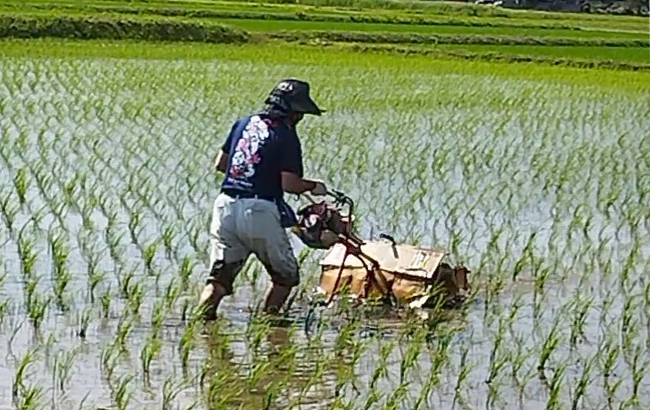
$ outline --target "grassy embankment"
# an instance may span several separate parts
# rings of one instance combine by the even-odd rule
[[[630,69],[650,69],[650,51],[648,47],[648,26],[644,18],[634,17],[510,10],[464,4],[442,3],[380,2],[371,7],[365,2],[354,2],[353,7],[214,1],[177,1],[129,2],[120,0],[83,2],[74,0],[56,2],[35,0],[21,1],[11,0],[0,5],[0,36],[29,38],[50,37],[97,39],[128,39],[174,41],[231,42],[280,41],[343,47],[366,52],[370,51],[425,54],[434,56],[506,61],[529,61],[590,67],[596,66]]]

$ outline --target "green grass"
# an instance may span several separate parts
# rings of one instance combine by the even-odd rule
[[[274,20],[241,19],[231,18],[229,19],[217,19],[217,21],[251,31],[277,31],[281,30],[296,31],[322,30],[371,32],[436,34],[461,35],[520,36],[544,37],[581,38],[620,39],[635,39],[648,40],[647,32],[630,32],[587,30],[552,29],[514,27],[510,26],[480,27],[453,25],[436,25],[352,23]]]
[[[8,1],[0,4],[0,14],[22,18],[33,16],[43,19],[74,17],[79,20],[100,20],[119,22],[107,31],[105,23],[78,23],[72,31],[51,27],[32,36],[53,35],[76,38],[130,38],[116,27],[121,24],[151,27],[134,29],[148,33],[131,38],[167,40],[201,38],[226,38],[207,32],[223,30],[217,26],[223,24],[251,33],[248,41],[264,41],[268,38],[309,42],[365,43],[415,45],[427,43],[461,44],[467,47],[443,46],[435,50],[462,50],[467,55],[446,52],[449,56],[479,58],[492,59],[495,54],[515,61],[521,56],[538,56],[537,61],[553,63],[552,58],[620,62],[619,68],[625,68],[628,61],[637,64],[648,63],[644,49],[650,37],[646,19],[632,16],[612,16],[582,13],[552,13],[524,10],[511,10],[460,3],[391,1],[368,2],[364,1],[327,1],[315,0],[299,4],[266,3],[226,1],[186,1],[64,0],[57,2],[48,0]],[[183,31],[198,33],[186,36]]]
[[[542,56],[568,58],[574,58],[588,60],[607,60],[636,62],[650,64],[650,49],[646,47],[600,47],[594,46],[590,47],[578,46],[530,46],[502,45],[496,46],[472,45],[466,44],[464,45],[440,45],[436,47],[443,50],[465,50],[477,53],[496,53],[535,56]]]
[[[269,9],[281,10],[282,9],[295,11],[307,8],[326,11],[389,13],[402,13],[414,15],[434,15],[495,17],[550,20],[597,21],[605,21],[613,18],[617,21],[624,22],[638,21],[643,18],[632,16],[614,16],[595,13],[577,13],[549,12],[534,10],[501,8],[488,5],[477,5],[466,2],[441,1],[385,0],[303,0],[296,4],[290,4],[285,0],[274,0],[263,2],[251,0],[246,1],[236,0],[211,0],[207,1],[185,0],[142,1],[136,0],[127,2],[137,7],[152,4],[158,6],[167,6],[172,5],[187,8],[195,8],[222,7],[228,3],[234,8],[241,9],[246,8]],[[125,0],[108,0],[103,3],[124,4]],[[38,2],[42,0],[26,0],[30,2]]]
[[[645,18],[625,16],[607,16],[579,13],[544,13],[519,10],[515,11],[456,3],[430,2],[417,2],[420,4],[433,6],[432,11],[414,13],[399,9],[318,7],[303,4],[298,5],[245,2],[215,1],[205,2],[175,1],[129,2],[121,0],[109,1],[93,1],[65,0],[58,2],[31,0],[23,2],[9,0],[0,5],[0,10],[5,9],[27,12],[31,10],[53,11],[61,10],[67,13],[84,11],[92,13],[118,11],[133,13],[178,13],[192,15],[214,12],[273,14],[282,18],[297,19],[302,15],[306,18],[352,18],[390,20],[397,20],[409,24],[416,24],[420,21],[441,22],[457,21],[466,24],[489,24],[493,25],[551,27],[555,26],[586,29],[628,31],[634,31],[647,34],[649,28]],[[483,10],[485,14],[453,14],[450,10],[464,10],[469,9]],[[399,1],[397,5],[408,4]]]
[[[498,48],[505,45],[536,46],[525,50],[529,53],[537,49],[543,50],[540,56],[587,59],[595,61],[609,60],[620,61],[619,68],[634,68],[625,62],[646,61],[641,56],[645,40],[633,39],[619,39],[505,36],[402,33],[398,32],[389,33],[383,32],[316,31],[298,30],[249,32],[237,27],[222,25],[215,21],[199,23],[190,19],[173,17],[131,16],[125,18],[121,16],[53,15],[41,12],[35,15],[25,15],[18,13],[0,14],[0,36],[26,38],[57,37],[76,39],[134,39],[164,41],[201,42],[246,42],[250,41],[265,42],[270,40],[317,43],[334,42],[342,45],[355,43],[378,44],[418,45],[455,44],[488,46],[476,50],[494,53],[514,53],[517,49]],[[462,58],[481,58],[480,53],[475,52],[470,56],[455,55]],[[594,53],[591,57],[585,53],[584,48],[589,48]],[[570,47],[583,47],[574,54]],[[549,47],[560,47],[555,50],[545,50]],[[484,55],[485,59],[494,59],[489,55]],[[392,50],[388,46],[385,51]]]

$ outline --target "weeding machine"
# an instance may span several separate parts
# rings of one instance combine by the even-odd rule
[[[360,301],[376,300],[383,301],[392,305],[407,305],[413,307],[424,307],[441,303],[446,307],[456,306],[465,299],[465,292],[469,290],[468,278],[469,270],[463,266],[452,266],[446,259],[447,253],[405,244],[398,244],[390,235],[380,234],[380,240],[363,240],[354,233],[354,202],[350,197],[339,191],[332,191],[328,195],[333,198],[333,205],[325,201],[315,202],[298,210],[298,223],[292,230],[306,246],[311,248],[328,250],[320,261],[321,273],[318,291],[326,295],[328,304],[343,291]],[[346,206],[348,212],[343,212]]]

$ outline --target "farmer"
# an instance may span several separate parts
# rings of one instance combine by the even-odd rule
[[[328,191],[323,181],[304,179],[301,144],[296,132],[296,126],[303,118],[304,114],[319,115],[323,112],[311,98],[309,83],[289,78],[277,84],[265,101],[266,107],[260,113],[241,118],[235,122],[215,162],[216,169],[225,173],[220,193],[215,200],[210,231],[211,240],[210,273],[200,299],[200,306],[207,321],[215,319],[218,306],[223,297],[233,293],[233,282],[251,253],[255,254],[270,275],[273,285],[266,297],[264,311],[273,314],[278,313],[293,288],[299,284],[299,269],[285,230],[296,222],[294,212],[283,199],[283,192],[301,194],[308,191],[315,195],[325,195]]]

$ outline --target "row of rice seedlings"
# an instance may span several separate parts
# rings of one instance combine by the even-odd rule
[[[340,132],[325,129],[333,149],[322,154],[318,140],[304,142],[309,165],[358,199],[361,219],[408,241],[442,244],[477,268],[473,281],[484,286],[481,321],[470,317],[468,327],[494,328],[496,332],[474,332],[452,353],[450,336],[439,339],[428,361],[423,354],[425,330],[410,322],[396,341],[374,349],[371,341],[357,341],[358,323],[353,320],[339,329],[336,344],[325,342],[327,332],[316,333],[309,346],[321,345],[323,354],[310,357],[309,379],[293,399],[282,395],[296,380],[297,355],[308,354],[298,347],[281,349],[278,355],[287,361],[287,375],[266,384],[279,365],[259,351],[272,330],[253,313],[247,340],[250,358],[220,374],[205,373],[206,404],[231,404],[250,394],[263,394],[266,405],[275,401],[298,404],[319,390],[337,406],[357,408],[377,404],[400,409],[413,401],[423,408],[446,399],[443,380],[455,384],[451,406],[504,406],[514,388],[523,403],[536,399],[530,389],[540,383],[537,367],[543,372],[547,408],[588,406],[584,399],[601,396],[613,406],[626,401],[648,402],[642,392],[648,338],[641,330],[648,320],[639,316],[639,277],[645,258],[641,245],[647,217],[631,204],[642,187],[621,182],[639,172],[606,151],[585,151],[573,144],[568,154],[557,153],[549,131],[563,115],[574,121],[586,109],[574,104],[579,96],[599,94],[570,88],[572,94],[556,101],[557,90],[519,84],[516,95],[503,86],[471,79],[461,87],[469,91],[453,105],[468,114],[463,118],[446,108],[424,120],[430,103],[396,97],[402,114],[381,105],[387,90],[372,84],[359,96],[344,97],[344,104],[362,97],[372,113],[351,119],[334,113]],[[10,235],[19,230],[25,209],[43,209],[47,219],[25,229],[14,239],[24,281],[24,303],[36,328],[45,322],[51,306],[79,316],[78,333],[95,339],[89,328],[98,316],[111,320],[115,333],[102,359],[113,403],[124,409],[138,393],[134,380],[167,386],[164,395],[171,401],[180,387],[171,384],[177,375],[152,376],[152,368],[164,353],[163,322],[188,318],[190,298],[202,281],[194,276],[207,260],[207,226],[214,190],[210,167],[215,137],[190,136],[211,112],[192,103],[171,108],[137,96],[158,88],[164,76],[167,90],[154,92],[164,102],[173,94],[188,97],[197,85],[187,73],[202,75],[209,69],[200,64],[125,65],[125,87],[136,93],[122,109],[84,98],[81,90],[91,86],[115,98],[116,74],[107,67],[71,60],[54,69],[30,62],[32,73],[62,84],[69,102],[84,101],[84,112],[76,120],[82,125],[96,115],[111,144],[76,133],[56,132],[71,114],[63,101],[31,106],[49,120],[53,135],[21,133],[16,143],[2,149],[3,162],[13,178],[3,193],[2,220]],[[191,364],[203,354],[197,338],[198,324],[190,320],[173,339],[183,380],[195,380]],[[506,107],[532,133],[541,133],[541,144],[512,132],[513,119],[485,116],[478,122],[476,102],[488,89],[493,91],[493,103]],[[573,392],[567,389],[568,346],[577,357],[590,357]],[[550,118],[547,126],[514,111],[517,106],[533,107],[533,93]],[[81,298],[72,288],[71,266],[80,266],[72,255],[83,259],[87,290]],[[49,260],[53,269],[51,292],[40,292],[47,283],[36,266]],[[503,301],[524,280],[532,280],[531,289],[510,304]],[[559,279],[577,290],[561,297],[563,309],[554,311]],[[549,224],[519,224],[526,211],[534,217],[550,212]],[[151,328],[145,337],[133,333],[147,309]],[[596,310],[603,311],[599,332],[610,337],[596,338],[590,331]],[[432,367],[427,381],[414,381],[417,365],[427,363]],[[610,204],[594,207],[580,192],[582,187]],[[396,79],[400,87],[410,89],[424,84],[407,76]],[[258,292],[259,268],[242,274]],[[521,322],[544,330],[525,338],[521,333]],[[612,283],[620,288],[621,298],[598,293]],[[124,357],[138,354],[140,362],[124,373]],[[437,90],[444,98],[453,81],[442,78]],[[533,152],[527,173],[513,169]],[[481,126],[494,131],[486,144],[479,138]],[[485,389],[470,393],[475,380],[490,381]],[[43,95],[44,82],[29,83],[36,95]],[[120,119],[131,132],[111,133]],[[595,291],[577,292],[578,288],[602,281]],[[234,63],[221,68],[232,75],[241,67]],[[534,209],[546,196],[551,203],[548,209]],[[417,137],[431,133],[439,138],[422,143]],[[387,122],[387,138],[373,141]],[[623,140],[621,149],[645,151]],[[349,86],[344,75],[330,87]],[[182,132],[171,121],[183,121],[190,126]],[[83,298],[98,310],[74,305]],[[485,351],[477,352],[470,345],[482,340]],[[608,374],[599,393],[597,374]],[[219,118],[226,121],[235,110],[228,108]],[[360,368],[364,360],[374,361],[371,370]],[[587,175],[582,169],[587,158],[593,162]],[[454,136],[461,135],[463,144],[449,145]],[[631,380],[629,392],[622,388],[626,375]],[[360,149],[380,142],[384,149]],[[611,265],[620,254],[625,263]],[[149,135],[162,135],[154,145]],[[597,357],[587,345],[596,343]],[[588,243],[597,234],[598,246]],[[389,182],[397,175],[403,184]],[[317,129],[306,123],[306,133]],[[609,129],[602,121],[600,134]],[[348,144],[352,135],[359,144]]]

